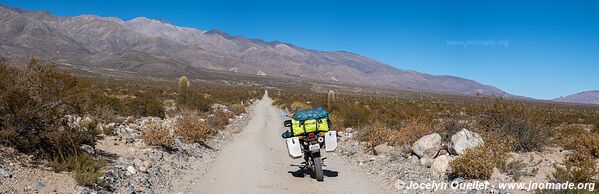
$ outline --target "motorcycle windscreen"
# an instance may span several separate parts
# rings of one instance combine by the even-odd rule
[[[337,136],[336,131],[327,131],[325,135],[325,150],[326,152],[330,152],[335,151],[335,150],[337,147]]]
[[[299,158],[303,156],[303,153],[301,149],[301,145],[298,137],[290,137],[292,138],[287,138],[286,141],[288,152],[290,157],[294,159]]]

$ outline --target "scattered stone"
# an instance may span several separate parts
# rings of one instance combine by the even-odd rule
[[[392,150],[393,147],[389,146],[388,143],[383,143],[385,144],[381,144],[374,147],[374,151],[375,155],[382,155],[386,153],[387,153]]]
[[[448,154],[447,150],[443,149],[441,149],[438,154],[440,156],[444,155],[448,155]]]
[[[440,156],[439,156],[432,162],[431,167],[431,174],[434,176],[439,178],[444,176],[446,171],[448,168],[449,161],[447,156],[446,155],[442,155]]]
[[[0,168],[0,177],[7,178],[12,178],[12,174],[7,170],[3,168]]]
[[[84,144],[80,146],[80,149],[91,155],[94,155],[95,154],[95,150],[92,146]]]
[[[353,128],[346,128],[344,132],[347,133],[352,133],[353,132]]]
[[[476,147],[480,145],[484,144],[484,142],[482,138],[479,134],[472,132],[466,129],[462,129],[462,130],[451,136],[450,141],[448,146],[450,154],[459,155],[463,154],[466,149],[468,149]]]
[[[133,161],[134,166],[139,168],[140,167],[143,165],[143,161],[137,158],[136,157]]]
[[[417,156],[414,155],[410,157],[410,162],[415,165],[419,163],[419,160]]]
[[[45,185],[42,181],[38,180],[36,183],[36,187],[37,189],[41,189],[45,187]]]
[[[132,174],[132,175],[137,173],[137,170],[132,166],[128,166],[127,168],[127,172],[131,174]]]
[[[433,159],[429,158],[421,158],[419,161],[419,163],[421,166],[429,168],[431,165],[433,161]]]
[[[146,160],[144,161],[142,166],[146,168],[147,168],[147,169],[152,167],[152,163],[148,160]]]
[[[438,133],[434,133],[422,137],[413,144],[411,148],[413,152],[421,158],[434,158],[442,147],[441,141],[441,137]]]

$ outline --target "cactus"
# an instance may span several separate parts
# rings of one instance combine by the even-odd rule
[[[187,102],[188,91],[189,89],[190,83],[187,77],[186,76],[182,76],[181,78],[180,76],[178,83],[179,93],[179,97],[178,104],[183,105],[185,105]]]
[[[332,109],[333,107],[334,101],[336,100],[335,97],[335,93],[333,91],[329,91],[328,93],[327,100],[327,107],[328,109]]]

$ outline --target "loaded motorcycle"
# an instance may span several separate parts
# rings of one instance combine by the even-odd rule
[[[337,135],[336,131],[329,131],[330,125],[330,121],[328,118],[328,113],[315,117],[308,117],[308,119],[297,118],[297,112],[292,119],[284,121],[284,126],[290,128],[282,136],[286,141],[289,156],[294,159],[301,158],[303,155],[305,168],[313,172],[317,181],[324,181],[324,173],[322,168],[325,157],[323,158],[321,153],[321,149],[324,148],[326,152],[330,152],[335,151],[337,144]],[[326,111],[318,108],[310,111]],[[286,113],[282,111],[282,117],[286,117]]]

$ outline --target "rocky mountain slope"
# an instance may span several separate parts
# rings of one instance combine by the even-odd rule
[[[590,91],[586,91],[575,94],[569,95],[567,96],[554,99],[556,101],[566,102],[575,103],[594,104],[599,104],[599,90],[594,90]]]
[[[168,22],[140,17],[127,21],[112,17],[103,17],[92,15],[83,15],[71,17],[56,16],[46,11],[27,11],[0,5],[0,56],[16,60],[24,60],[34,56],[48,62],[98,67],[126,71],[136,72],[143,75],[158,76],[171,76],[188,74],[199,69],[205,69],[281,77],[294,77],[327,81],[412,89],[468,94],[480,93],[489,95],[512,96],[499,89],[470,80],[452,76],[438,76],[398,69],[372,59],[349,52],[337,51],[320,51],[301,48],[291,44],[274,41],[270,42],[230,35],[218,30],[206,31],[172,25]]]

